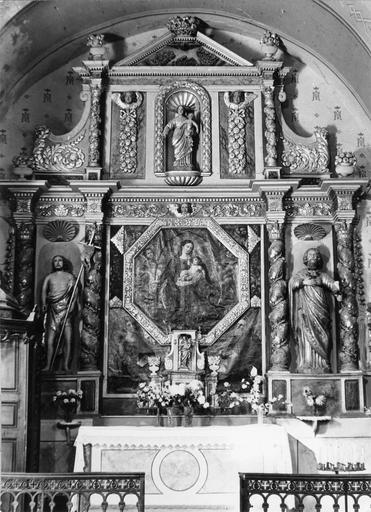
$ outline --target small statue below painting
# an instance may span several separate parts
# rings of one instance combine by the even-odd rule
[[[292,297],[291,312],[291,320],[295,342],[297,347],[297,372],[314,374],[319,373],[328,373],[330,369],[329,357],[331,346],[331,335],[330,306],[328,296],[329,292],[335,296],[337,300],[341,300],[341,296],[338,282],[333,280],[328,274],[320,270],[323,264],[323,260],[320,251],[316,248],[310,248],[305,253],[303,259],[305,267],[292,277],[290,284]]]

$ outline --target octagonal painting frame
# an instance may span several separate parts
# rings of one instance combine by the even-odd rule
[[[162,229],[175,228],[188,230],[198,228],[206,229],[227,249],[237,258],[237,288],[238,302],[215,325],[208,333],[203,334],[200,341],[200,345],[211,345],[236,322],[241,315],[250,308],[249,258],[249,254],[211,217],[204,218],[158,218],[148,228],[133,244],[124,255],[123,262],[124,267],[123,276],[123,307],[156,342],[161,345],[167,345],[171,343],[171,333],[164,333],[134,302],[135,282],[135,259],[141,252],[159,233]]]

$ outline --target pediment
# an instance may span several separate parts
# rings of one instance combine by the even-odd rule
[[[199,31],[193,25],[193,30],[188,27],[179,28],[179,24],[172,22],[173,18],[168,23],[169,32],[154,42],[150,43],[134,54],[126,58],[115,64],[115,66],[210,66],[253,66],[253,64],[237,55]],[[194,21],[198,18],[192,18]],[[184,22],[184,18],[180,19]]]

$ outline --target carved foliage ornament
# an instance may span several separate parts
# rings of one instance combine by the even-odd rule
[[[192,82],[176,82],[168,86],[162,88],[156,98],[155,107],[155,157],[154,161],[156,174],[163,176],[166,171],[163,131],[165,126],[165,121],[164,117],[166,100],[176,92],[187,97],[191,94],[199,101],[200,107],[200,113],[202,124],[202,130],[200,130],[200,137],[201,159],[200,165],[201,173],[207,175],[211,173],[211,114],[210,99],[206,91],[200,86]]]
[[[295,143],[286,139],[283,140],[284,148],[282,156],[282,165],[289,168],[290,173],[299,173],[322,174],[328,171],[329,153],[327,139],[328,133],[325,128],[315,127],[314,133],[315,141],[314,143],[307,145]]]
[[[184,218],[193,216],[202,217],[256,217],[264,215],[265,208],[262,202],[209,202],[201,203],[190,203],[174,204],[142,202],[143,203],[133,202],[111,202],[111,217],[130,217],[145,218],[171,216]],[[185,205],[188,205],[186,212]]]
[[[50,130],[44,126],[40,126],[36,131],[36,138],[33,152],[34,168],[37,170],[49,171],[70,172],[83,168],[86,159],[84,153],[79,147],[80,142],[84,139],[84,134],[82,134],[73,141],[67,144],[53,144],[50,140]]]
[[[142,104],[143,96],[138,92],[127,91],[121,94],[115,92],[112,96],[113,101],[120,107],[120,123],[119,136],[120,158],[120,172],[130,174],[135,173],[137,165],[137,133],[138,129],[137,122],[137,109]]]
[[[240,91],[235,91],[232,93],[226,92],[224,95],[224,101],[228,108],[228,144],[229,166],[229,173],[234,174],[244,174],[246,171],[246,109],[247,105],[253,101],[257,96],[252,93],[243,93]],[[232,96],[232,101],[230,101],[230,93]]]
[[[267,154],[265,160],[267,166],[272,167],[276,166],[277,153],[276,148],[276,134],[275,111],[273,97],[274,91],[274,87],[270,86],[269,87],[265,87],[263,91],[265,103],[264,107],[265,121],[265,126],[266,128],[264,133],[266,141],[266,150]]]
[[[54,216],[61,217],[80,217],[84,215],[85,211],[85,204],[71,203],[57,204],[53,203],[51,204],[40,204],[37,208],[39,215],[43,217],[50,217]]]
[[[175,36],[188,36],[195,37],[200,23],[200,21],[198,18],[191,16],[186,16],[182,17],[180,16],[170,17],[168,22],[167,27]]]

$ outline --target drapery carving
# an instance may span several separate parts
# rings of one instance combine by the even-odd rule
[[[328,171],[329,154],[327,141],[328,133],[327,129],[316,126],[314,130],[314,134],[315,142],[304,144],[296,143],[286,138],[283,139],[284,150],[282,156],[282,164],[290,169],[290,173],[301,172],[315,174],[322,174]]]

